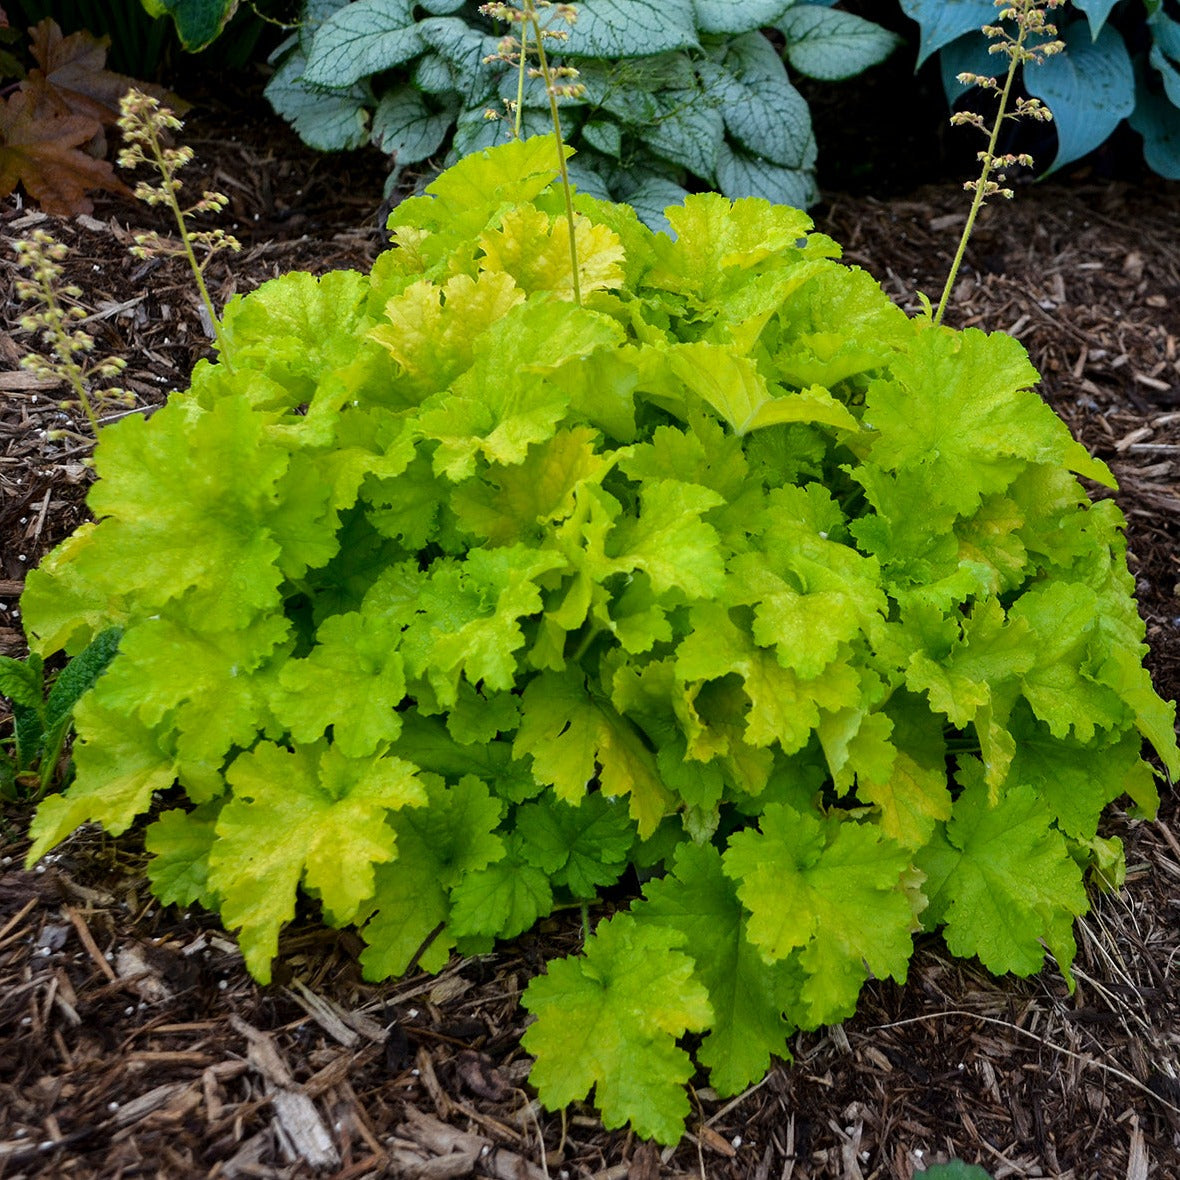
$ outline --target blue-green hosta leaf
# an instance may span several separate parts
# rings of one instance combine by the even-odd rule
[[[1180,69],[1167,58],[1158,43],[1152,47],[1149,57],[1150,63],[1160,74],[1163,81],[1166,96],[1173,107],[1180,107]]]
[[[671,224],[665,210],[682,204],[688,195],[688,190],[676,182],[653,175],[619,196],[630,204],[645,225],[657,232],[672,235]]]
[[[1151,94],[1140,86],[1137,105],[1130,119],[1130,125],[1143,139],[1144,157],[1150,167],[1159,175],[1167,179],[1180,180],[1180,110],[1164,95]]]
[[[930,55],[964,34],[979,31],[984,25],[994,23],[997,11],[991,0],[900,0],[902,11],[921,26],[921,37],[916,66],[920,66]]]
[[[1055,116],[1052,125],[1057,130],[1058,152],[1046,175],[1079,158],[1105,142],[1122,119],[1132,114],[1135,107],[1135,80],[1131,59],[1121,35],[1112,26],[1105,26],[1092,42],[1086,25],[1075,21],[1063,30],[1064,52],[1024,69],[1024,84],[1029,93],[1043,101]]]
[[[1075,7],[1086,13],[1092,40],[1096,40],[1109,17],[1118,0],[1075,0]]]
[[[793,67],[809,77],[830,81],[846,79],[862,72],[882,61],[902,43],[902,37],[854,14],[809,4],[792,5],[774,24],[785,37],[788,59]]]
[[[434,111],[428,106],[421,93],[412,86],[407,85],[389,91],[383,95],[373,115],[371,135],[374,143],[385,154],[393,156],[395,167],[421,162],[438,150],[454,120],[456,110],[453,104],[440,111]]]
[[[945,46],[939,54],[938,61],[944,91],[949,105],[972,88],[958,81],[958,76],[964,72],[986,77],[993,77],[1004,71],[1007,58],[998,58],[988,52],[991,42],[978,31],[962,36]]]
[[[442,16],[456,11],[462,7],[466,0],[417,0],[419,6],[436,16]]]
[[[297,49],[287,56],[267,84],[264,94],[276,112],[289,122],[307,145],[319,151],[338,151],[358,148],[368,140],[368,112],[365,106],[366,96],[362,87],[355,85],[339,90],[314,89],[302,82],[308,59],[302,50]]]
[[[563,56],[615,59],[650,56],[670,51],[697,47],[693,0],[594,0],[579,7],[577,21],[569,30],[569,39],[560,47]]]
[[[417,29],[410,0],[355,0],[328,17],[315,32],[303,80],[311,85],[338,88],[350,86],[362,79],[391,69],[415,57],[425,46]]]

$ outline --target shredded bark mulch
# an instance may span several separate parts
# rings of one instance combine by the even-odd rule
[[[1056,975],[997,980],[922,938],[906,985],[869,984],[855,1020],[793,1041],[794,1060],[731,1101],[698,1088],[688,1136],[672,1151],[604,1130],[590,1110],[548,1115],[527,1088],[519,992],[546,959],[577,949],[578,926],[557,919],[493,954],[378,987],[360,981],[354,936],[321,929],[309,912],[284,935],[277,983],[261,989],[247,977],[235,945],[209,914],[160,908],[145,889],[141,843],[85,830],[30,872],[22,869],[29,809],[0,813],[0,1178],[491,1177],[501,1180],[641,1180],[685,1176],[750,1180],[908,1180],[930,1163],[958,1156],[997,1176],[1101,1180],[1167,1180],[1180,1174],[1180,804],[1168,791],[1156,824],[1112,814],[1103,832],[1125,839],[1130,871],[1120,895],[1098,895],[1080,927],[1075,994]],[[1044,377],[1042,392],[1079,438],[1116,471],[1157,687],[1169,698],[1180,688],[1180,190],[1151,178],[1133,183],[1077,179],[1022,187],[1015,202],[985,210],[947,322],[1005,330],[1023,340]],[[67,278],[80,286],[100,352],[124,356],[139,409],[159,404],[210,347],[182,264],[139,262],[126,252],[132,230],[160,226],[148,209],[101,198],[91,216],[49,220],[14,197],[0,205],[0,629],[0,653],[23,654],[18,601],[25,572],[86,517],[86,445],[46,433],[83,425],[60,406],[66,392],[18,370],[30,340],[18,330],[10,240],[42,224],[71,247]],[[188,129],[202,183],[231,196],[226,222],[246,248],[209,270],[218,302],[287,270],[367,266],[381,246],[383,162],[378,156],[326,157],[307,152],[265,108],[194,111]],[[816,222],[911,311],[921,290],[936,298],[967,209],[964,194],[952,180],[888,200],[829,194]]]

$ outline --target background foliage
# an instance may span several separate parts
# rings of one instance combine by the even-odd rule
[[[1052,16],[1067,47],[1063,53],[1024,71],[1024,86],[1053,111],[1058,153],[1045,170],[1049,174],[1103,145],[1125,119],[1142,138],[1144,157],[1155,173],[1170,179],[1180,179],[1180,10],[1168,0],[1074,0]],[[901,0],[901,8],[921,26],[918,65],[937,52],[946,94],[952,102],[964,92],[956,78],[961,71],[993,75],[997,68],[979,28],[995,19],[995,9],[990,0],[961,0],[953,5],[941,0]]]
[[[736,4],[721,0],[584,0],[559,58],[577,66],[587,94],[564,103],[570,140],[579,147],[575,176],[582,191],[631,203],[643,217],[659,225],[664,206],[683,198],[687,184],[714,188],[731,197],[755,195],[798,206],[813,204],[816,148],[807,105],[790,81],[786,64],[811,77],[830,80],[852,76],[885,57],[899,42],[895,35],[828,4],[770,0]],[[310,145],[330,151],[372,142],[393,158],[394,173],[448,149],[450,160],[506,139],[509,123],[486,118],[516,94],[516,74],[501,62],[489,62],[505,29],[482,16],[476,2],[432,0],[418,6],[402,0],[308,0],[299,32],[275,55],[278,69],[266,92],[272,103]],[[548,106],[540,80],[531,80],[525,94],[525,133],[547,129]],[[773,28],[775,42],[758,30]]]

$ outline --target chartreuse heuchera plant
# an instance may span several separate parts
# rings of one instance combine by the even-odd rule
[[[723,1096],[761,1077],[793,1033],[848,1017],[867,978],[905,979],[916,930],[942,930],[950,949],[997,972],[1035,973],[1049,952],[1068,980],[1088,865],[1115,872],[1120,848],[1096,834],[1103,808],[1126,795],[1140,815],[1158,805],[1144,737],[1175,776],[1174,712],[1151,688],[1116,504],[1090,500],[1078,479],[1114,482],[1032,390],[1038,376],[1016,340],[909,318],[797,210],[705,193],[667,211],[676,238],[649,232],[629,208],[577,195],[578,304],[553,136],[518,141],[463,159],[390,217],[393,244],[368,273],[289,274],[230,304],[222,324],[223,355],[150,419],[128,418],[102,432],[86,524],[29,576],[22,610],[36,652],[78,651],[113,626],[123,631],[118,653],[77,707],[76,783],[39,806],[30,863],[86,822],[119,834],[148,811],[149,874],[160,901],[216,908],[264,983],[301,891],[331,924],[360,929],[364,975],[378,981],[516,936],[559,905],[591,905],[599,919],[581,954],[556,961],[526,988],[533,1084],[551,1109],[593,1096],[605,1123],[672,1143],[683,1131],[694,1070]],[[642,895],[607,918],[599,891],[642,882]]]

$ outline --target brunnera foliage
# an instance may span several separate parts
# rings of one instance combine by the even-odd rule
[[[628,207],[576,197],[582,305],[573,302],[568,233],[548,136],[467,157],[391,216],[392,244],[369,273],[287,274],[227,308],[222,356],[150,419],[128,418],[102,432],[90,502],[94,516],[30,575],[22,610],[36,652],[78,651],[112,626],[122,630],[118,653],[77,707],[76,782],[39,807],[30,862],[88,821],[118,834],[151,809],[149,878],[160,901],[217,908],[263,982],[300,892],[320,903],[326,922],[360,930],[364,974],[375,981],[517,936],[558,905],[588,901],[642,869],[643,893],[527,987],[532,1080],[550,1108],[594,1096],[606,1124],[674,1142],[690,1109],[684,1085],[699,1066],[723,1095],[761,1076],[793,1032],[848,1017],[869,975],[905,980],[914,931],[941,929],[951,950],[999,972],[1035,973],[1048,950],[1068,979],[1087,866],[1117,866],[1121,849],[1096,834],[1105,805],[1124,796],[1149,816],[1158,802],[1144,737],[1175,776],[1174,710],[1151,687],[1117,505],[1089,499],[1077,476],[1114,483],[1032,390],[1038,376],[1016,340],[909,318],[797,210],[705,193],[667,211],[676,237],[651,233]]]

